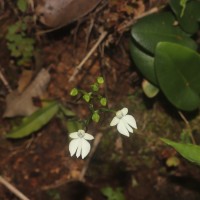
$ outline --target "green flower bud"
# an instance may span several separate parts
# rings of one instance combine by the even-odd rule
[[[98,111],[95,111],[92,116],[92,120],[97,123],[99,122],[100,118],[99,113],[98,115]]]
[[[97,79],[97,83],[102,84],[104,83],[104,78],[102,77],[98,77]]]
[[[91,94],[87,93],[83,95],[83,99],[87,102],[89,102],[91,98]]]
[[[106,98],[102,98],[101,97],[100,102],[102,106],[106,106],[107,104],[107,99]]]
[[[72,96],[76,96],[78,93],[78,89],[77,88],[73,88],[70,92],[71,97]]]
[[[92,90],[95,92],[97,92],[99,89],[99,87],[97,83],[96,83],[92,85],[91,86]]]

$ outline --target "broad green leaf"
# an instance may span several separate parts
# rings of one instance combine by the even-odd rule
[[[28,6],[27,0],[19,0],[17,1],[17,5],[18,9],[22,12],[25,12],[27,10]]]
[[[192,0],[187,2],[186,7],[185,7],[183,15],[182,14],[182,7],[180,4],[179,0],[170,0],[170,5],[174,13],[175,13],[180,25],[183,30],[190,34],[193,34],[198,31],[199,27],[199,23],[198,22],[200,19],[200,1],[196,0]]]
[[[154,84],[157,85],[157,79],[155,74],[154,63],[154,58],[141,50],[132,40],[130,43],[130,50],[132,59],[144,77]]]
[[[58,109],[59,107],[57,102],[52,102],[45,106],[46,107],[41,108],[35,112],[30,116],[25,118],[20,126],[17,127],[6,135],[7,138],[15,139],[22,138],[29,135],[34,132],[40,129],[52,119],[58,111]]]
[[[197,109],[200,104],[200,83],[199,85],[200,77],[200,56],[194,51],[189,48],[184,47],[173,43],[162,42],[157,45],[155,59],[155,70],[160,88],[171,103],[179,109],[187,111],[191,111]]]
[[[146,80],[143,80],[142,85],[143,90],[146,96],[150,98],[152,98],[156,96],[158,94],[159,90],[158,88]]]
[[[167,144],[171,146],[172,147],[186,159],[189,160],[189,161],[194,163],[200,165],[200,146],[191,144],[187,144],[179,143],[163,138],[161,138],[162,141]]]
[[[152,54],[156,53],[155,52],[156,45],[160,42],[174,42],[193,49],[196,49],[197,47],[196,43],[184,32],[177,26],[173,25],[175,21],[175,19],[173,15],[169,12],[162,12],[164,13],[159,13],[150,15],[138,20],[138,22],[133,25],[131,32],[133,39],[147,51]]]

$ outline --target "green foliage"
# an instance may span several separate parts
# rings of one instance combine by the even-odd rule
[[[186,32],[190,34],[193,34],[198,31],[199,27],[200,15],[200,1],[198,0],[191,0],[186,2],[186,0],[182,1],[184,0],[180,1],[184,3],[180,4],[179,0],[170,0],[170,5],[172,9],[176,16],[181,28]]]
[[[156,47],[159,42],[164,41],[168,42],[172,42],[183,45],[183,46],[187,46],[193,49],[196,49],[197,47],[196,43],[179,27],[177,26],[173,26],[175,19],[172,13],[168,12],[162,12],[164,13],[153,14],[143,18],[133,25],[132,29],[131,30],[131,34],[136,43],[141,46],[144,50],[144,52],[148,52],[148,54],[153,55],[155,52]]]
[[[62,105],[59,103],[55,101],[53,101],[44,106],[45,107],[40,108],[35,112],[31,115],[23,119],[21,124],[17,127],[13,128],[13,130],[6,134],[6,138],[15,139],[17,139],[25,137],[37,131],[43,127],[45,125],[46,125],[60,110],[62,114],[67,117],[73,117],[75,114],[70,110],[66,108]],[[74,129],[72,127],[76,126],[68,124],[68,128]]]
[[[101,191],[107,198],[109,200],[125,200],[125,197],[123,193],[122,194],[122,190],[123,189],[119,188],[114,189],[110,187],[104,187],[106,188],[102,188]]]
[[[181,15],[181,18],[184,14],[186,6],[186,3],[189,1],[187,0],[180,0],[180,5],[182,8],[180,17]]]
[[[161,138],[162,141],[172,147],[178,152],[186,159],[195,164],[196,164],[200,165],[200,146],[191,144],[187,144],[179,143],[163,138]]]
[[[17,65],[22,65],[24,66],[29,65],[33,56],[35,40],[33,38],[27,37],[27,29],[26,20],[22,20],[17,22],[16,23],[9,26],[8,31],[6,36],[7,42],[7,46],[11,53],[11,56],[17,59]]]
[[[198,108],[200,104],[200,86],[199,82],[200,78],[200,55],[195,52],[189,48],[184,47],[173,43],[162,42],[157,45],[156,51],[155,62],[155,70],[159,85],[161,89],[169,101],[179,109],[190,111],[194,110]]]
[[[67,129],[69,133],[77,132],[77,130],[82,129],[83,129],[82,123],[76,120],[68,120],[66,123]]]
[[[50,103],[46,106],[41,108],[32,114],[31,116],[24,118],[21,125],[15,128],[10,132],[6,135],[7,138],[16,139],[25,137],[36,131],[37,131],[40,129],[52,119],[58,111],[59,107],[57,102],[53,102],[51,103]]]
[[[59,191],[55,190],[49,190],[46,192],[51,199],[52,200],[60,200],[61,199],[61,195],[60,195]]]
[[[27,9],[28,8],[28,4],[27,0],[18,0],[17,2],[17,6],[20,11],[24,13]]]
[[[132,38],[130,48],[132,58],[144,77],[151,83],[143,84],[143,89],[146,95],[150,97],[154,97],[160,88],[167,98],[176,108],[187,111],[192,111],[200,107],[200,86],[197,81],[200,80],[200,72],[199,68],[200,64],[200,56],[196,51],[197,45],[182,28],[174,24],[176,19],[171,12],[162,12],[164,13],[153,14],[143,18],[133,25],[131,32]],[[188,7],[190,8],[190,3],[194,2],[192,7],[194,9],[194,3],[198,8],[199,2],[194,1],[192,1],[187,3],[184,16],[190,17],[187,13]],[[179,0],[169,2],[174,9],[176,12],[176,3],[180,7]],[[193,20],[196,24],[197,13],[200,15],[199,8]],[[188,24],[192,24],[191,20],[184,23]],[[184,17],[180,19],[177,14],[177,19],[183,20]]]
[[[86,127],[90,121],[91,120],[97,123],[99,122],[100,118],[100,112],[103,111],[108,111],[104,108],[107,104],[107,99],[101,95],[102,83],[103,85],[104,81],[103,77],[97,77],[96,81],[93,84],[92,83],[89,91],[84,90],[75,88],[72,89],[70,93],[71,96],[75,96],[79,95],[78,97],[79,100],[83,99],[87,105],[92,115],[87,118],[89,119],[84,122]]]

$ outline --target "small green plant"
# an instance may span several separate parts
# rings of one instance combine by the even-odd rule
[[[122,191],[122,188],[119,188],[119,187],[115,189],[114,189],[110,187],[106,187],[101,189],[102,194],[106,196],[108,200],[125,200],[125,197]]]
[[[32,38],[28,36],[28,25],[26,25],[32,21],[30,20],[32,20],[30,16],[23,16],[22,18],[15,23],[9,26],[8,29],[6,36],[7,44],[7,46],[11,53],[11,56],[16,59],[16,61],[17,65],[22,66],[29,66],[32,60],[33,56],[35,40]],[[23,0],[18,0],[17,4],[18,8],[21,12],[25,13],[27,9],[27,1]]]
[[[90,91],[86,91],[81,89],[73,88],[69,94],[73,97],[77,97],[76,101],[81,99],[88,106],[89,112],[87,119],[82,120],[75,118],[75,114],[60,103],[56,101],[48,102],[43,102],[46,104],[31,115],[23,119],[21,124],[6,134],[6,137],[10,139],[17,139],[25,137],[40,129],[50,121],[53,117],[57,115],[61,120],[67,118],[67,123],[66,123],[68,130],[70,133],[69,137],[73,139],[69,142],[69,150],[72,157],[75,153],[77,158],[81,156],[83,160],[87,156],[90,151],[90,144],[87,140],[93,140],[94,136],[86,132],[90,123],[93,122],[97,123],[101,120],[100,115],[104,112],[114,112],[107,108],[107,99],[101,95],[101,88],[104,81],[103,77],[98,77],[95,83],[90,86]],[[128,115],[128,108],[124,108],[116,112],[116,115],[110,123],[110,126],[116,126],[119,133],[128,137],[129,137],[129,133],[133,133],[133,128],[137,129],[136,121],[132,115]],[[73,120],[69,120],[70,116],[74,118]]]
[[[157,95],[158,91],[161,91],[173,106],[178,110],[186,111],[190,112],[199,109],[200,105],[200,86],[199,82],[200,78],[200,56],[197,50],[197,45],[192,36],[199,30],[200,12],[200,1],[194,0],[189,1],[185,0],[171,0],[169,4],[172,10],[150,15],[143,18],[133,25],[131,32],[132,38],[130,45],[130,49],[133,60],[142,74],[147,80],[144,81],[142,85],[144,92],[147,96],[151,98]],[[200,164],[200,147],[195,144],[191,129],[187,129],[187,135],[182,133],[182,139],[187,143],[178,143],[162,138],[162,141],[173,147],[185,158],[197,164]],[[190,138],[188,141],[188,135]]]
[[[95,122],[99,122],[100,118],[100,113],[105,111],[109,111],[110,110],[106,109],[107,103],[107,99],[103,96],[101,95],[100,91],[102,84],[103,86],[104,81],[103,77],[97,77],[96,82],[91,85],[90,87],[90,91],[74,88],[71,90],[70,95],[74,97],[77,96],[78,99],[80,99],[84,100],[86,104],[87,104],[91,114],[91,116],[89,116],[87,120],[84,121],[86,128],[87,126],[87,124],[90,123],[90,119],[91,120]]]

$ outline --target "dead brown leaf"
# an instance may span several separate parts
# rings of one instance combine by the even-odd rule
[[[7,117],[24,116],[28,116],[37,110],[37,107],[33,105],[32,98],[35,97],[40,97],[45,91],[47,87],[50,80],[50,76],[49,72],[45,69],[42,69],[38,74],[37,76],[27,88],[21,93],[20,91],[16,90],[7,95],[6,100],[6,109],[4,113],[3,117]]]

